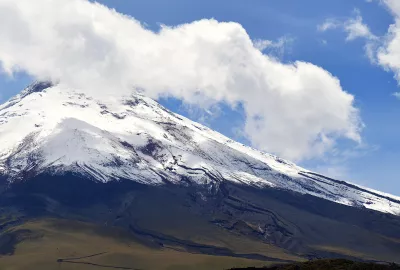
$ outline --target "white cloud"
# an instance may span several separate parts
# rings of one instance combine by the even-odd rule
[[[397,17],[399,17],[400,15],[400,2],[396,0],[381,0],[388,8],[390,12]]]
[[[396,80],[400,85],[400,1],[394,0],[382,0],[382,2],[388,9],[394,17],[394,23],[390,25],[387,32],[385,36],[379,38],[380,42],[375,44],[373,47],[368,41],[366,46],[371,46],[369,54],[372,56],[370,58],[373,63],[379,65],[388,71],[392,71]],[[393,94],[396,98],[400,98],[400,93],[398,92]]]
[[[385,38],[383,38],[384,41],[382,46],[377,49],[376,55],[377,63],[379,64],[387,70],[391,70],[394,72],[396,80],[400,83],[400,3],[393,1],[386,0],[385,2],[392,12],[395,17],[395,21],[389,28]]]
[[[386,34],[380,37],[374,35],[365,23],[364,25],[360,12],[355,9],[356,16],[355,18],[348,20],[343,24],[346,32],[348,33],[347,40],[353,40],[357,38],[364,38],[365,42],[364,50],[367,56],[373,64],[379,65],[388,71],[392,71],[395,75],[396,80],[400,85],[400,1],[396,0],[381,0],[381,3],[385,5],[394,17],[394,23],[390,25]],[[396,92],[391,94],[398,99],[400,99],[400,92]]]
[[[399,85],[400,85],[400,0],[381,0],[380,3],[382,3],[394,17],[394,23],[389,26],[387,33],[383,36],[377,36],[372,33],[367,25],[363,21],[362,17],[359,11],[355,9],[355,18],[350,19],[342,23],[342,28],[347,34],[346,40],[350,41],[359,38],[363,38],[365,42],[365,46],[364,47],[366,55],[372,63],[382,67],[383,68],[388,71],[392,71]],[[392,95],[397,98],[400,98],[400,92],[396,92]]]
[[[247,117],[243,131],[255,147],[295,160],[321,156],[334,147],[336,139],[343,137],[359,143],[361,124],[358,111],[354,106],[354,97],[343,90],[338,79],[324,69],[310,63],[298,61],[285,65],[275,58],[261,53],[240,24],[206,19],[174,27],[163,26],[157,33],[148,30],[138,21],[99,4],[83,0],[0,0],[0,59],[4,71],[10,74],[16,71],[24,71],[37,78],[57,80],[72,87],[83,89],[93,95],[124,95],[129,93],[133,86],[142,88],[150,97],[172,96],[183,101],[206,109],[222,102],[234,107],[241,103]]]

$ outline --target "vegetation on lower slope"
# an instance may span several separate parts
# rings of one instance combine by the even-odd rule
[[[150,238],[143,238],[125,230],[109,226],[100,226],[87,223],[62,219],[39,219],[7,227],[0,235],[0,270],[49,270],[60,269],[64,270],[117,269],[211,269],[219,270],[239,266],[244,267],[254,265],[258,266],[271,265],[277,261],[250,259],[238,256],[232,252],[232,256],[226,255],[212,255],[199,252],[188,252],[185,246],[173,243],[157,247],[156,242],[152,243]],[[227,238],[228,245],[235,245],[235,240],[231,244]],[[283,257],[288,256],[282,253]]]
[[[300,263],[291,264],[258,268],[254,267],[246,268],[234,268],[234,270],[288,270],[400,270],[400,266],[395,264],[383,264],[363,262],[352,261],[343,259],[325,259],[323,260],[316,260]]]

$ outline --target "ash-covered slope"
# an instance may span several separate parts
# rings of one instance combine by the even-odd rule
[[[342,204],[358,207],[363,207],[393,214],[400,215],[400,198],[387,194],[319,175],[299,167],[292,163],[240,144],[210,129],[167,110],[153,100],[138,94],[122,100],[107,98],[98,99],[87,96],[80,91],[67,88],[60,84],[55,86],[49,83],[39,82],[32,85],[0,107],[0,174],[11,182],[29,179],[42,173],[59,175],[69,172],[77,173],[102,182],[122,179],[126,179],[149,185],[160,185],[167,183],[186,185],[187,183],[204,185],[212,189],[218,189],[220,182],[225,181],[261,188],[268,187],[283,189],[311,195]]]

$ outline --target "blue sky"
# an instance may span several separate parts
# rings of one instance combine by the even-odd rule
[[[386,7],[376,2],[369,2],[362,0],[332,0],[328,1],[312,0],[284,0],[274,1],[256,0],[248,1],[230,0],[212,1],[208,0],[198,1],[175,0],[165,1],[155,0],[137,1],[115,0],[104,0],[99,2],[120,12],[131,16],[145,24],[147,28],[158,31],[161,24],[172,26],[188,23],[205,18],[213,18],[219,21],[231,21],[240,23],[254,41],[258,39],[276,41],[283,38],[287,41],[281,50],[263,52],[271,53],[285,63],[289,63],[299,60],[312,63],[325,69],[339,79],[343,89],[355,96],[355,105],[360,111],[360,115],[365,127],[361,133],[363,144],[362,150],[347,140],[338,140],[341,154],[335,158],[328,154],[325,158],[322,157],[300,161],[300,165],[380,190],[400,195],[400,182],[398,178],[397,165],[400,155],[400,146],[397,142],[400,137],[400,126],[397,120],[400,113],[400,101],[392,95],[399,90],[393,73],[370,61],[364,51],[365,40],[359,39],[350,42],[346,40],[346,34],[340,27],[331,31],[321,32],[316,27],[331,17],[343,22],[355,16],[355,8],[362,14],[363,21],[376,36],[384,36],[395,19]],[[177,99],[160,99],[162,104],[174,111],[199,121],[228,136],[248,144],[248,140],[239,135],[245,117],[242,107],[234,109],[221,104],[216,115],[208,115],[199,109],[187,106]],[[12,78],[4,74],[0,74],[0,98],[2,102],[18,92],[33,79],[21,71]]]

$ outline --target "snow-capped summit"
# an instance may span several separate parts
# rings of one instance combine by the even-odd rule
[[[228,181],[260,188],[270,187],[294,191],[319,197],[342,204],[359,207],[363,207],[393,214],[400,214],[400,198],[345,182],[336,180],[311,172],[283,159],[256,150],[234,141],[208,128],[169,111],[150,98],[137,94],[125,99],[104,98],[100,100],[86,95],[79,91],[70,89],[61,84],[55,85],[45,82],[36,82],[0,107],[0,173],[11,182],[25,180],[42,173],[53,174],[61,174],[67,172],[75,172],[103,182],[121,179],[126,179],[150,185],[160,185],[166,183],[183,184],[192,183],[217,187],[220,181]]]

